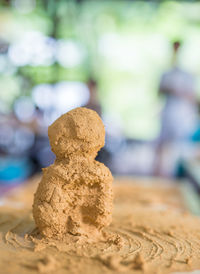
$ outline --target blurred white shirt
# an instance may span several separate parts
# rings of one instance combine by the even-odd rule
[[[198,113],[197,105],[194,100],[190,99],[195,97],[195,80],[193,76],[177,67],[174,67],[169,71],[163,74],[161,79],[160,86],[160,91],[165,95],[166,101],[163,109],[161,118],[162,120],[161,133],[160,137],[162,141],[183,141],[188,139],[194,131],[197,125]]]

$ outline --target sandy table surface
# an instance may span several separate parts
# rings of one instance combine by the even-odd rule
[[[70,237],[64,241],[48,240],[40,236],[33,220],[31,208],[33,199],[33,195],[41,176],[36,176],[28,183],[14,190],[1,200],[0,215],[0,273],[85,273],[115,273],[119,272],[130,273],[170,273],[178,271],[186,272],[200,268],[200,218],[190,215],[185,206],[179,188],[170,183],[161,181],[125,178],[117,178],[114,182],[114,207],[112,224],[104,231],[102,239],[93,244],[89,240],[84,242],[77,238]]]

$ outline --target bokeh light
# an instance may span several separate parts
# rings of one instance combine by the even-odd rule
[[[80,65],[83,61],[85,57],[85,53],[83,48],[80,43],[75,42],[77,41],[69,40],[59,40],[57,44],[57,54],[56,54],[59,64],[63,66],[63,67],[70,68]]]
[[[19,66],[31,65],[32,66],[37,66],[41,65],[46,66],[53,64],[54,60],[55,42],[56,41],[52,38],[44,36],[42,33],[33,31],[28,33],[24,35],[23,39],[18,41],[10,46],[9,49],[8,54],[10,59],[14,65]]]
[[[65,81],[55,84],[55,94],[56,92],[55,101],[55,105],[57,109],[61,111],[61,113],[64,113],[76,107],[78,107],[86,105],[89,99],[89,92],[88,88],[84,83],[78,82],[63,82]]]
[[[35,86],[32,91],[32,96],[33,100],[38,107],[42,109],[47,109],[53,106],[55,101],[55,92],[54,94],[53,86],[49,84],[40,84]]]
[[[17,118],[22,122],[31,122],[34,116],[35,108],[35,107],[32,101],[29,97],[21,97],[15,101],[14,107],[14,111]]]

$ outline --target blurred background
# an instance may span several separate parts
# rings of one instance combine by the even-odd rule
[[[197,186],[199,181],[200,137],[199,104],[200,100],[200,1],[126,1],[52,0],[1,0],[0,5],[0,180],[1,192],[12,186],[22,182],[53,162],[54,156],[50,149],[47,133],[48,126],[62,114],[76,107],[85,106],[95,110],[100,114],[106,127],[106,144],[97,157],[98,160],[103,162],[110,168],[114,175],[134,175],[168,177],[187,177]]]

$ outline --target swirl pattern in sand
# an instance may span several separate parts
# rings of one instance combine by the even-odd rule
[[[171,273],[177,271],[189,271],[195,269],[200,269],[200,219],[191,215],[184,210],[181,199],[177,198],[179,194],[177,190],[173,188],[131,185],[125,184],[123,185],[115,186],[115,202],[113,220],[112,224],[104,231],[102,239],[95,243],[91,243],[82,239],[73,236],[61,242],[55,240],[42,238],[36,229],[32,218],[30,209],[24,210],[15,210],[3,207],[0,210],[0,269],[4,269],[4,273],[49,273],[114,273],[118,272],[131,273]]]

